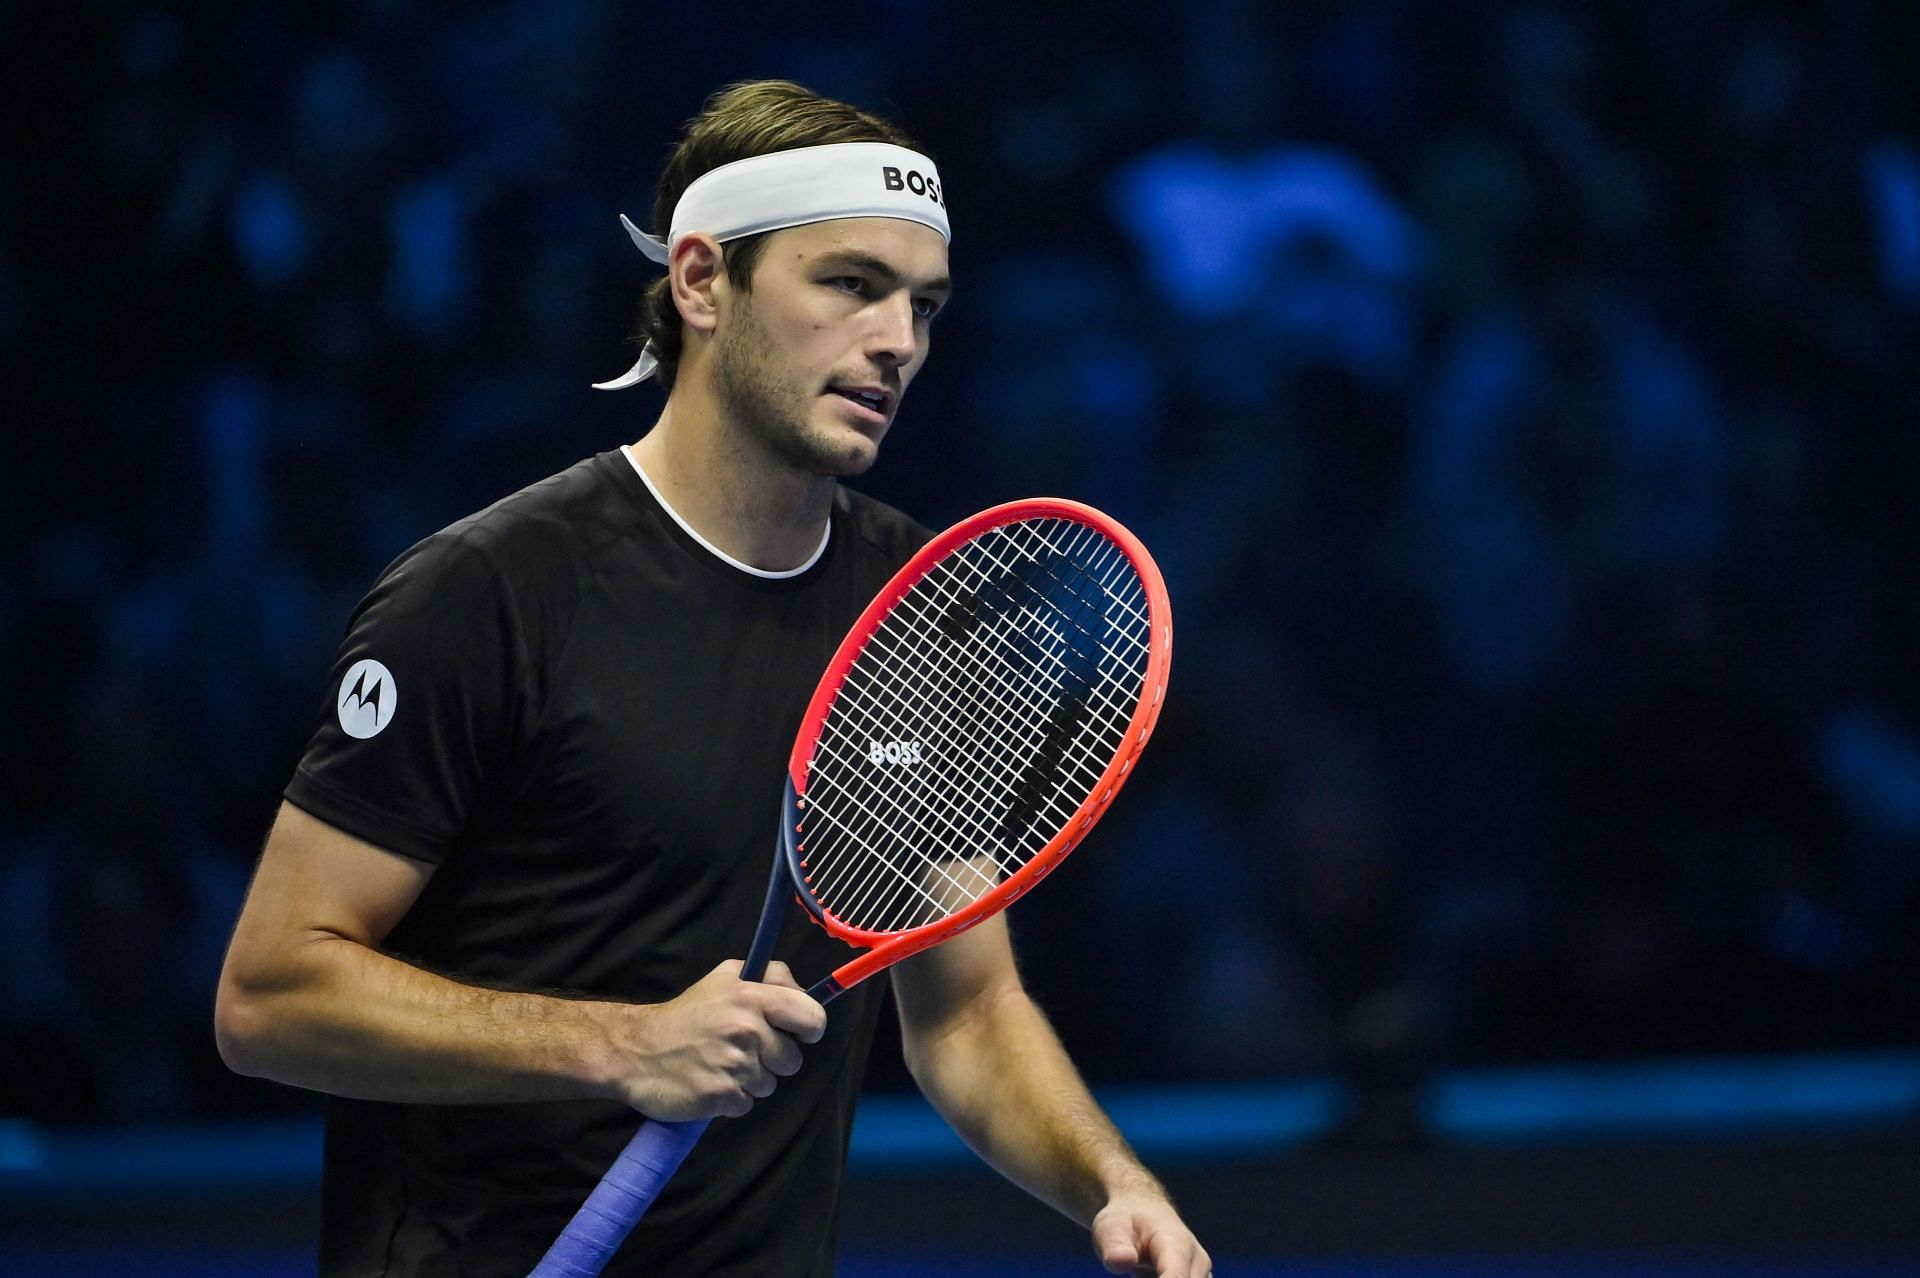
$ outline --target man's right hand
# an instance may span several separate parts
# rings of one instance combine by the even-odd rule
[[[746,1115],[755,1100],[771,1095],[779,1078],[794,1075],[802,1063],[800,1044],[817,1043],[827,1027],[825,1008],[804,993],[784,963],[771,962],[761,982],[742,981],[740,960],[727,960],[668,1003],[619,1007],[611,1022],[616,1095],[649,1118],[674,1121]]]
[[[383,940],[425,889],[435,867],[359,839],[283,802],[228,951],[216,999],[216,1036],[222,1056],[234,1070],[346,1097],[405,1104],[486,1104],[613,1098],[655,1118],[683,1119],[741,1115],[801,1066],[800,1044],[818,1042],[826,1027],[825,1008],[805,995],[784,965],[774,962],[761,982],[742,982],[739,961],[723,963],[670,1002],[643,1005],[498,990],[460,983],[385,953]]]

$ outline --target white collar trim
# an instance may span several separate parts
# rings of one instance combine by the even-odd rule
[[[792,569],[777,571],[761,569],[736,559],[720,549],[701,534],[673,508],[641,466],[629,445],[622,445],[621,451],[645,485],[648,491],[673,521],[704,549],[731,567],[748,574],[765,579],[786,579],[796,577],[808,571],[820,560],[829,543],[832,524],[829,519],[818,546],[810,557],[802,564]]]

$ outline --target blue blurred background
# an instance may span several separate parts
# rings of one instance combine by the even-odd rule
[[[650,425],[660,394],[586,389],[626,367],[639,292],[652,277],[613,218],[644,215],[678,125],[726,81],[776,75],[893,115],[939,160],[953,213],[956,298],[867,490],[935,526],[1013,496],[1059,493],[1110,509],[1154,548],[1180,618],[1172,697],[1140,777],[1070,870],[1016,913],[1031,979],[1079,1058],[1238,1273],[1905,1273],[1920,1245],[1920,325],[1920,15],[1911,4],[1211,1],[1136,10],[905,0],[655,7],[577,0],[459,6],[364,0],[327,6],[49,6],[0,17],[9,105],[0,193],[0,361],[10,422],[0,460],[0,936],[0,1269],[76,1273],[309,1273],[315,1098],[224,1072],[209,1035],[213,978],[259,842],[314,721],[345,615],[384,564],[422,535]],[[905,1074],[883,1050],[856,1156],[848,1273],[1090,1272],[1079,1236],[973,1169],[904,1097]]]

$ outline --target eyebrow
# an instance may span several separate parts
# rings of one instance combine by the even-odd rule
[[[866,271],[881,278],[891,284],[897,284],[901,278],[900,273],[884,260],[871,254],[855,250],[838,250],[824,255],[816,261],[815,266],[828,269],[848,268]],[[952,283],[949,276],[942,275],[923,284],[921,289],[927,292],[952,293]]]

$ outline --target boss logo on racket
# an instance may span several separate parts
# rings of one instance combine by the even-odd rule
[[[886,742],[872,741],[869,746],[868,757],[871,764],[878,765],[915,765],[922,762],[922,747],[920,741]]]

